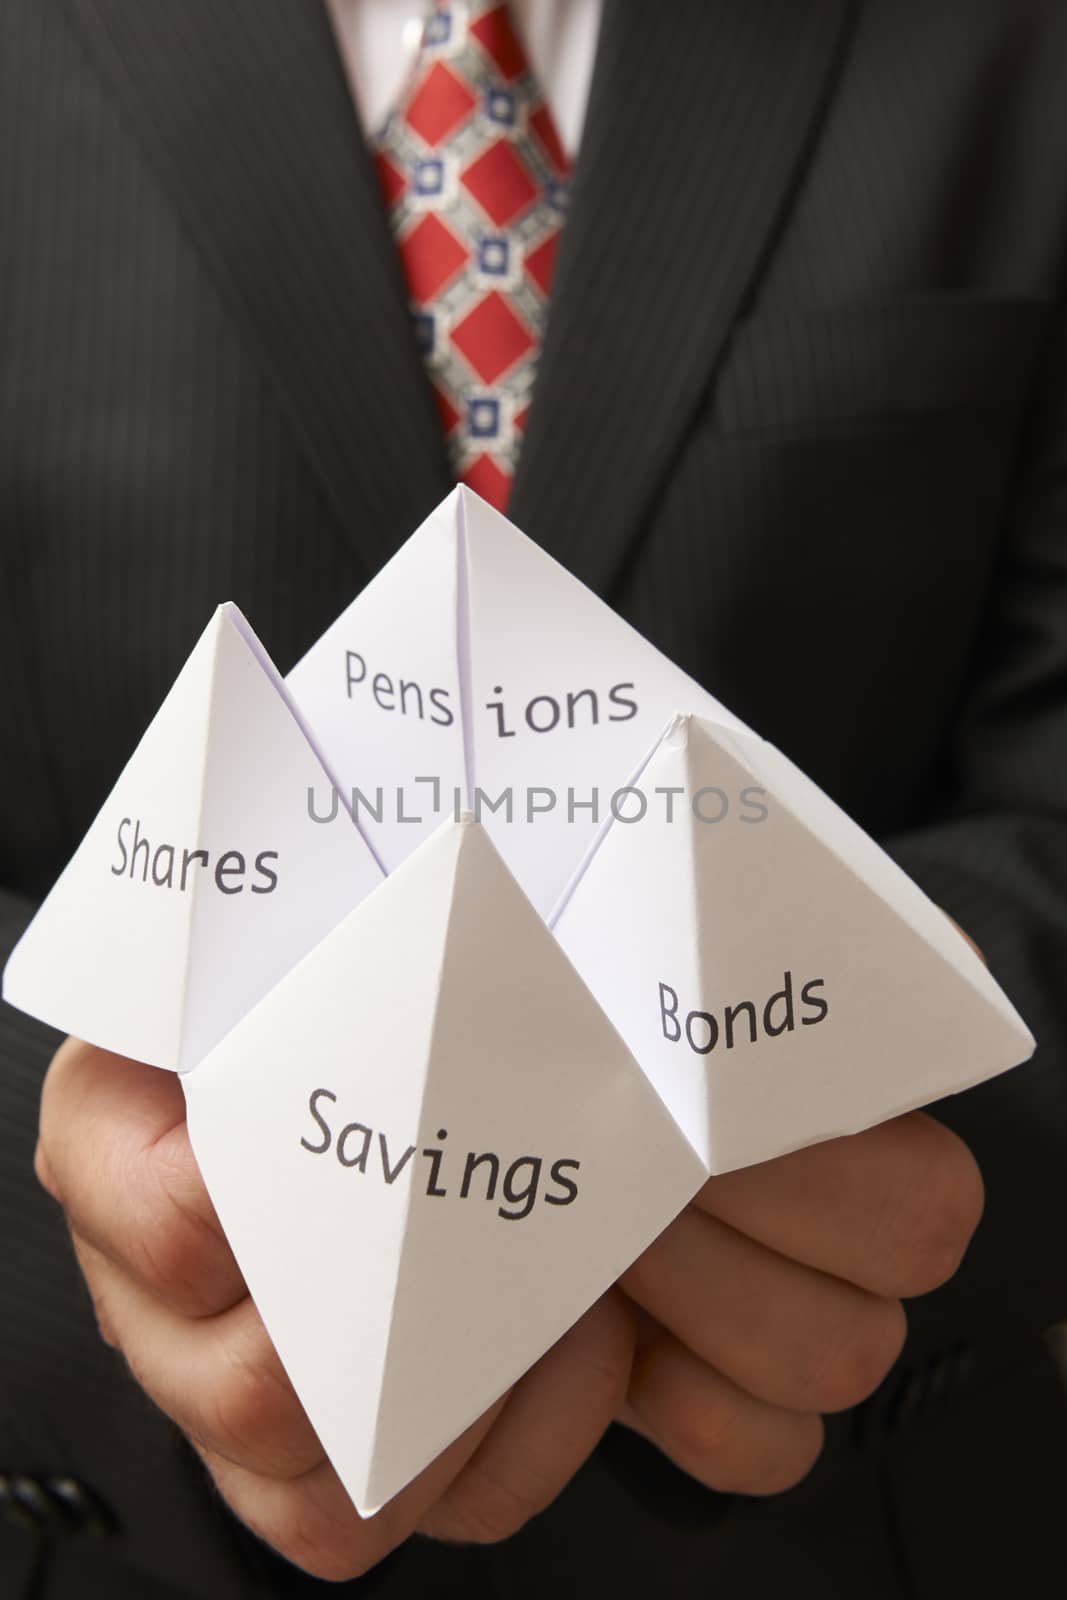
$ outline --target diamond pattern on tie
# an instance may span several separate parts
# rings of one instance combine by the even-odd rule
[[[435,4],[425,24],[420,52],[407,85],[375,143],[376,163],[410,296],[418,343],[426,362],[455,474],[502,510],[508,501],[536,372],[567,191],[568,165],[549,109],[530,70],[507,7],[498,0]]]

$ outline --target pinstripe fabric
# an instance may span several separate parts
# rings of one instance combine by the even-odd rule
[[[921,1364],[962,1338],[1007,1341],[1067,1310],[1063,1146],[1067,1133],[1067,232],[1066,9],[1037,0],[680,0],[670,7],[610,0],[515,506],[516,517],[683,665],[795,757],[864,821],[975,936],[1042,1039],[1032,1065],[943,1109],[976,1148],[988,1179],[987,1221],[959,1279],[915,1309],[908,1360]],[[4,0],[0,16],[0,950],[67,856],[218,599],[246,607],[283,667],[292,662],[445,489],[447,470],[384,219],[323,13],[311,0]],[[0,1467],[83,1472],[125,1516],[124,1559],[203,1597],[252,1587],[183,1452],[91,1337],[90,1318],[55,1219],[28,1179],[37,1087],[51,1042],[45,1031],[5,1014],[0,1034]],[[936,1594],[936,1523],[912,1519],[905,1590],[881,1498],[916,1460],[889,1444],[876,1461],[852,1455],[784,1505],[733,1513],[652,1460],[602,1455],[515,1551],[446,1556],[416,1547],[374,1583],[384,1592],[521,1593],[607,1572],[620,1595],[655,1581],[651,1560],[673,1564],[677,1595],[746,1592]],[[960,1592],[974,1592],[1043,1536],[1036,1523],[1009,1542],[986,1537],[1033,1430],[1012,1443],[946,1445],[941,1482],[967,1481],[974,1549],[953,1551]],[[258,1592],[308,1591],[268,1565]]]
[[[97,1337],[90,1298],[78,1272],[60,1211],[27,1179],[32,1167],[41,1062],[56,1048],[58,1035],[6,1007],[0,1032],[0,1217],[4,1218],[0,1278],[0,1469],[41,1476],[72,1476],[84,1482],[121,1518],[121,1558],[108,1542],[80,1553],[72,1546],[71,1581],[80,1600],[133,1600],[177,1600],[177,1594],[243,1594],[230,1525],[204,1493],[204,1476],[184,1442],[161,1426],[153,1408],[128,1380],[122,1359]],[[8,1600],[20,1600],[23,1588],[14,1586],[14,1572],[23,1565],[27,1584],[36,1568],[35,1552],[7,1539],[10,1531],[0,1525],[0,1593]],[[31,913],[31,903],[7,894],[0,898],[0,947],[6,952]],[[154,1472],[166,1475],[167,1550],[161,1562],[159,1543],[159,1482]],[[156,1578],[175,1586],[157,1597]],[[93,1414],[93,1425],[85,1427],[87,1407]]]
[[[583,137],[573,180],[571,215],[560,248],[546,342],[509,513],[595,588],[609,583],[653,501],[784,212],[832,83],[851,8],[841,0],[763,0],[708,8],[701,0],[674,0],[666,23],[650,29],[641,5],[610,4],[605,14]]]
[[[160,177],[208,264],[231,313],[264,360],[288,415],[362,558],[390,554],[394,526],[420,519],[450,485],[438,420],[408,328],[399,263],[326,15],[318,0],[263,6],[255,0],[187,0],[178,8],[166,0],[71,0],[71,5]]]

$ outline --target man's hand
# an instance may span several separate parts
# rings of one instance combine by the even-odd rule
[[[63,1206],[104,1337],[122,1351],[139,1383],[191,1439],[235,1513],[285,1557],[319,1576],[337,1579],[365,1572],[414,1530],[442,1538],[484,1541],[505,1537],[550,1502],[578,1468],[615,1415],[651,1438],[684,1469],[713,1487],[763,1494],[787,1487],[809,1470],[821,1443],[820,1412],[855,1403],[879,1382],[898,1352],[905,1322],[897,1296],[921,1293],[951,1275],[979,1217],[982,1187],[972,1159],[957,1139],[920,1115],[711,1181],[621,1281],[513,1389],[375,1518],[360,1520],[327,1461],[257,1316],[201,1180],[186,1132],[183,1095],[176,1077],[69,1040],[59,1051],[44,1082],[37,1176]],[[633,1361],[635,1322],[640,1325],[640,1351]]]
[[[104,1339],[121,1350],[138,1382],[190,1438],[235,1514],[285,1557],[317,1576],[336,1580],[364,1573],[416,1529],[451,1540],[488,1541],[507,1536],[550,1502],[575,1472],[623,1404],[633,1350],[633,1316],[620,1292],[599,1300],[514,1388],[373,1519],[360,1519],[329,1464],[255,1311],[199,1174],[187,1135],[183,1092],[177,1077],[68,1039],[54,1058],[45,1081],[36,1165],[38,1177],[63,1206]]]
[[[929,1292],[953,1275],[980,1217],[983,1197],[979,1169],[961,1140],[930,1118],[915,1112],[858,1135],[829,1142],[710,1180],[682,1214],[623,1276],[621,1285],[646,1314],[623,1419],[655,1442],[682,1468],[713,1488],[748,1493],[771,1493],[795,1484],[814,1463],[822,1443],[821,1414],[853,1406],[875,1389],[898,1356],[906,1330],[901,1299]]]

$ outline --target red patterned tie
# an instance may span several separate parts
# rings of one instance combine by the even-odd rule
[[[418,338],[432,381],[456,476],[500,509],[506,507],[530,400],[547,313],[548,295],[565,207],[568,164],[548,107],[530,69],[505,3],[436,4],[425,24],[419,57],[404,91],[375,144],[379,172],[409,288]]]

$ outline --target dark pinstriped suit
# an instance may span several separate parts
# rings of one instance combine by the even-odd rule
[[[509,1595],[624,1593],[913,1596],[999,1593],[1058,1538],[1067,1428],[1034,1331],[1067,1311],[1067,371],[1063,301],[1067,247],[1067,6],[1046,0],[609,0],[538,390],[511,511],[517,521],[853,810],[978,941],[1042,1041],[1032,1064],[944,1108],[982,1159],[989,1215],[959,1279],[916,1309],[909,1352],[877,1401],[837,1425],[824,1463],[803,1487],[769,1505],[728,1503],[697,1488],[628,1436],[611,1437],[553,1509],[506,1547],[471,1553],[411,1545],[358,1592]],[[408,324],[397,266],[335,50],[318,0],[5,0],[0,10],[0,886],[4,949],[64,860],[217,600],[239,601],[287,667],[448,488],[444,451]],[[311,1588],[260,1558],[205,1491],[196,1465],[95,1337],[58,1220],[29,1177],[37,1087],[53,1040],[10,1012],[0,1024],[0,1472],[76,1473],[110,1503],[123,1528],[111,1543],[55,1542],[38,1592],[53,1596],[239,1595]],[[0,1591],[18,1596],[39,1553],[36,1534],[0,1535]]]

